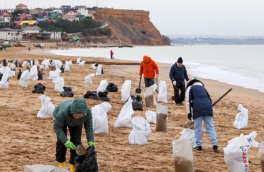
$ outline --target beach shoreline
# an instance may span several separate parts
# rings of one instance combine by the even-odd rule
[[[173,88],[168,73],[172,64],[158,63],[160,74],[159,79],[165,80],[167,84],[168,99],[168,103],[160,103],[169,107],[168,120],[168,132],[155,132],[155,125],[151,124],[152,133],[148,140],[148,145],[130,145],[128,139],[131,129],[127,128],[123,129],[113,127],[124,102],[121,102],[121,88],[124,81],[128,79],[132,81],[131,95],[135,95],[135,90],[138,86],[139,78],[138,74],[140,62],[121,60],[112,60],[104,58],[98,58],[86,57],[81,60],[86,60],[85,66],[81,67],[76,64],[77,57],[52,55],[45,52],[50,50],[38,50],[34,48],[30,51],[25,48],[9,48],[5,51],[0,52],[0,60],[7,59],[20,58],[24,60],[33,59],[43,60],[45,56],[48,59],[61,59],[65,65],[65,60],[73,60],[73,65],[71,71],[61,74],[65,81],[65,86],[71,86],[75,95],[73,98],[64,98],[54,91],[54,85],[51,81],[47,79],[49,75],[49,70],[44,70],[43,81],[30,81],[27,88],[18,87],[18,81],[16,77],[10,78],[8,89],[0,89],[1,98],[0,101],[0,109],[3,113],[0,117],[0,123],[2,127],[0,131],[1,136],[0,141],[1,146],[0,151],[4,153],[0,158],[0,171],[22,171],[25,165],[40,164],[57,165],[55,158],[55,152],[56,136],[53,130],[53,119],[42,120],[36,117],[38,112],[41,107],[41,103],[38,94],[32,94],[34,85],[41,82],[46,88],[45,95],[51,98],[51,102],[56,106],[63,101],[83,96],[89,90],[96,90],[102,79],[107,79],[108,82],[115,82],[118,86],[118,93],[108,93],[111,99],[110,103],[112,107],[108,114],[109,131],[109,135],[95,134],[95,142],[97,150],[97,158],[100,171],[139,171],[142,169],[147,169],[144,171],[173,171],[174,167],[172,153],[172,141],[176,140],[180,137],[180,133],[183,129],[184,124],[188,121],[185,106],[176,107],[174,101],[170,99],[173,94]],[[264,126],[262,122],[263,115],[264,93],[254,90],[228,84],[212,80],[199,78],[204,84],[214,102],[230,88],[234,89],[213,108],[214,112],[214,124],[216,131],[220,153],[218,154],[213,153],[212,145],[204,127],[203,130],[203,152],[198,152],[193,149],[195,171],[213,172],[214,171],[228,171],[224,162],[224,155],[223,148],[226,147],[228,141],[242,133],[246,135],[255,130],[258,134],[256,141],[261,142],[264,138]],[[249,123],[247,129],[239,130],[234,128],[233,123],[238,112],[238,104],[241,104],[249,110]],[[93,77],[93,85],[88,85],[84,84],[84,77],[96,71],[90,69],[90,65],[95,62],[102,64],[105,74]],[[251,171],[261,171],[260,162],[258,156],[258,149],[249,149],[249,167]],[[157,111],[155,108],[148,108],[144,107],[144,111],[136,111],[132,117],[139,116],[145,117],[145,110]],[[102,101],[89,99],[86,99],[90,109]],[[83,129],[82,142],[87,148],[85,135],[85,131]],[[69,168],[69,150],[67,152],[66,168]],[[142,91],[141,96],[144,96],[144,83],[142,83]],[[155,98],[159,97],[156,93]]]

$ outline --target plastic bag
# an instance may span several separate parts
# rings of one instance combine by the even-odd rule
[[[108,92],[118,92],[118,88],[116,84],[114,83],[109,83],[107,87]]]
[[[145,114],[147,121],[150,123],[156,124],[156,112],[150,111],[146,111]]]
[[[255,140],[256,136],[257,136],[257,132],[255,131],[251,132],[249,135],[245,135],[245,137],[247,138],[249,145],[250,143],[250,148],[258,148],[259,143]],[[228,141],[228,145],[234,142],[238,139],[240,138],[238,137],[234,138],[232,140]]]
[[[234,122],[233,125],[235,128],[240,129],[246,128],[248,124],[248,109],[244,108],[240,103],[238,107],[238,108],[241,112],[237,114]]]
[[[132,120],[133,129],[130,133],[129,138],[128,136],[130,144],[140,144],[138,145],[148,144],[147,138],[151,135],[152,132],[150,128],[150,124],[142,117],[134,117]]]
[[[167,99],[167,92],[166,81],[164,81],[160,80],[159,85],[159,89],[158,100],[156,101],[160,102],[159,101],[167,103],[168,102]]]
[[[93,124],[93,129],[94,133],[99,134],[108,134],[109,129],[108,128],[108,122],[107,113],[104,108],[99,106],[96,106],[92,108]]]
[[[131,123],[132,118],[131,117],[134,113],[132,106],[132,100],[130,97],[129,99],[124,105],[121,110],[117,119],[114,125],[115,128],[132,128]]]
[[[144,95],[146,106],[147,107],[152,107],[156,105],[156,101],[155,98],[154,93],[157,87],[157,85],[155,84],[150,87],[147,87],[145,92]]]
[[[19,82],[19,86],[26,87],[28,87],[29,77],[29,71],[27,70],[23,72],[20,78]]]
[[[259,158],[261,162],[261,166],[262,172],[264,171],[264,141],[260,143],[258,147],[259,147]]]
[[[194,172],[193,155],[192,146],[191,142],[187,142],[182,140],[178,140],[173,142],[172,143],[173,149],[173,153],[175,172]]]
[[[143,111],[143,104],[142,97],[138,95],[136,97],[132,96],[131,97],[133,101],[132,105],[133,109],[134,110],[138,110]]]
[[[102,65],[98,65],[97,71],[96,72],[97,77],[98,76],[102,74]]]
[[[97,155],[95,148],[92,146],[87,149],[86,154],[85,156],[79,156],[75,157],[74,162],[76,167],[75,172],[98,172]]]
[[[0,88],[8,88],[8,84],[9,86],[7,79],[8,81],[8,74],[9,73],[5,72],[2,77],[1,81],[0,82]]]
[[[60,93],[64,91],[63,86],[64,88],[64,78],[62,77],[58,79],[55,83],[55,92],[59,92]]]
[[[105,92],[106,90],[106,86],[107,88],[108,83],[106,79],[102,80],[101,80],[100,84],[97,90],[97,93],[101,92]]]
[[[122,98],[121,101],[127,101],[130,96],[131,84],[131,80],[126,80],[123,85],[121,90],[121,94]]]
[[[242,133],[238,139],[237,139],[232,143],[228,145],[224,149],[224,160],[227,167],[228,172],[247,172],[249,171],[248,154],[248,150],[250,147],[247,139]]]
[[[76,64],[79,64],[81,59],[81,57],[77,58]]]
[[[60,77],[61,70],[60,69],[56,69],[52,74],[52,82],[54,83],[58,82],[57,81]]]
[[[181,133],[180,132],[181,136],[179,139],[179,140],[183,140],[184,141],[190,142],[192,143],[192,147],[195,148],[197,146],[196,143],[195,135],[194,130],[190,129],[183,129]]]
[[[89,75],[85,77],[85,82],[83,83],[88,84],[92,84],[92,78],[96,75],[94,74],[89,74]]]
[[[68,170],[60,168],[56,166],[48,165],[43,165],[38,164],[34,165],[25,165],[24,168],[24,172],[69,172]]]
[[[156,107],[156,114],[157,112],[156,119],[156,131],[167,131],[167,123],[168,111],[168,107],[166,106],[162,106],[164,105],[157,104]]]
[[[48,97],[44,95],[42,95],[38,98],[40,98],[42,105],[42,106],[37,115],[38,118],[42,118],[44,119],[49,118],[53,118],[53,112],[55,108],[53,104],[51,103],[50,102],[51,99]]]
[[[34,81],[38,80],[38,75],[37,66],[36,65],[32,66],[32,67],[30,71],[30,79]]]
[[[70,61],[66,61],[65,64],[65,71],[70,71]]]

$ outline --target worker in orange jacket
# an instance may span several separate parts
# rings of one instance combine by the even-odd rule
[[[140,73],[139,71],[140,78],[142,78],[142,74],[144,74],[145,87],[149,87],[153,85],[154,83],[155,71],[156,73],[157,78],[159,74],[159,72],[158,67],[156,63],[151,58],[147,56],[144,56],[140,66]]]

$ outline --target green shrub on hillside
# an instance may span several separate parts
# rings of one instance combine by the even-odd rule
[[[111,36],[111,30],[107,28],[100,28],[94,29],[90,28],[89,29],[85,29],[83,32],[82,30],[82,34],[85,36]]]

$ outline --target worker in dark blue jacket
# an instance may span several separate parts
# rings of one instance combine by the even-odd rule
[[[218,149],[215,129],[213,125],[213,116],[212,101],[207,91],[204,87],[203,83],[196,78],[189,82],[187,86],[186,97],[186,110],[188,114],[188,118],[190,121],[193,117],[194,123],[194,129],[196,142],[197,146],[195,149],[201,151],[202,149],[202,121],[204,120],[205,125],[206,129],[207,132],[210,137],[212,145],[213,145],[213,149],[215,152],[219,152]]]
[[[179,106],[183,105],[183,103],[185,96],[185,78],[187,82],[188,80],[189,82],[188,74],[187,76],[187,71],[185,67],[182,63],[183,63],[183,59],[180,57],[179,57],[176,63],[172,66],[170,71],[170,75],[169,75],[174,87],[174,92],[175,102],[177,106]],[[179,97],[179,90],[181,90],[181,94],[179,99]]]

